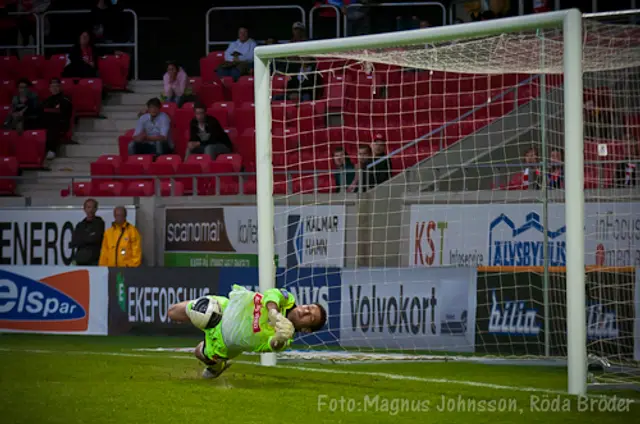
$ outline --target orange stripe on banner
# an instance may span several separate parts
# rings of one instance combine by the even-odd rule
[[[481,266],[477,268],[478,272],[509,273],[521,272],[542,273],[544,272],[544,267],[540,266]],[[620,273],[633,273],[636,269],[633,267],[616,267],[598,266],[592,265],[594,266],[585,266],[586,272],[597,272]],[[549,272],[558,273],[566,273],[566,267],[553,266],[548,268]]]

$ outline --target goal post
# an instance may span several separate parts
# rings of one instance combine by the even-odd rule
[[[587,371],[584,246],[583,135],[583,106],[582,59],[583,55],[582,14],[576,9],[562,11],[481,22],[383,34],[258,47],[255,51],[254,67],[257,192],[258,222],[259,282],[261,291],[275,286],[275,270],[276,242],[273,229],[275,225],[271,101],[272,94],[270,65],[272,60],[301,56],[339,55],[358,51],[358,60],[368,57],[368,52],[377,49],[391,49],[409,46],[436,44],[527,31],[561,29],[563,46],[562,54],[562,70],[564,77],[563,97],[565,164],[565,203],[567,256],[566,265],[566,283],[568,383],[568,391],[572,394],[582,394],[586,393]],[[276,365],[276,359],[274,354],[264,354],[261,360],[263,365]],[[374,63],[380,60],[379,56],[371,59]]]

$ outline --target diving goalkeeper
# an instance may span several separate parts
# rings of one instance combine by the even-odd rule
[[[207,378],[216,378],[230,366],[228,361],[244,352],[278,352],[289,346],[296,331],[307,333],[317,331],[323,327],[327,317],[326,311],[320,304],[296,305],[294,297],[291,293],[283,289],[269,289],[263,294],[250,291],[241,286],[234,285],[228,298],[221,296],[204,296],[198,299],[172,305],[168,312],[170,320],[177,322],[190,322],[205,332],[204,341],[199,343],[194,352],[196,358],[206,365],[202,377]],[[220,309],[218,313],[211,313],[211,304]]]

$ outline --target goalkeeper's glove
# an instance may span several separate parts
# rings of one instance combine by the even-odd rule
[[[295,330],[293,325],[290,320],[285,317],[276,310],[270,310],[269,315],[269,320],[270,324],[274,327],[276,331],[273,337],[274,341],[278,343],[285,343],[293,337]]]

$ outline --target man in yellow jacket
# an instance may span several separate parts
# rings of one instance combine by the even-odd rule
[[[122,206],[118,206],[114,208],[114,221],[111,227],[106,230],[104,234],[99,262],[99,266],[118,267],[138,267],[141,263],[141,238],[139,233],[135,226],[126,221],[127,210]]]

